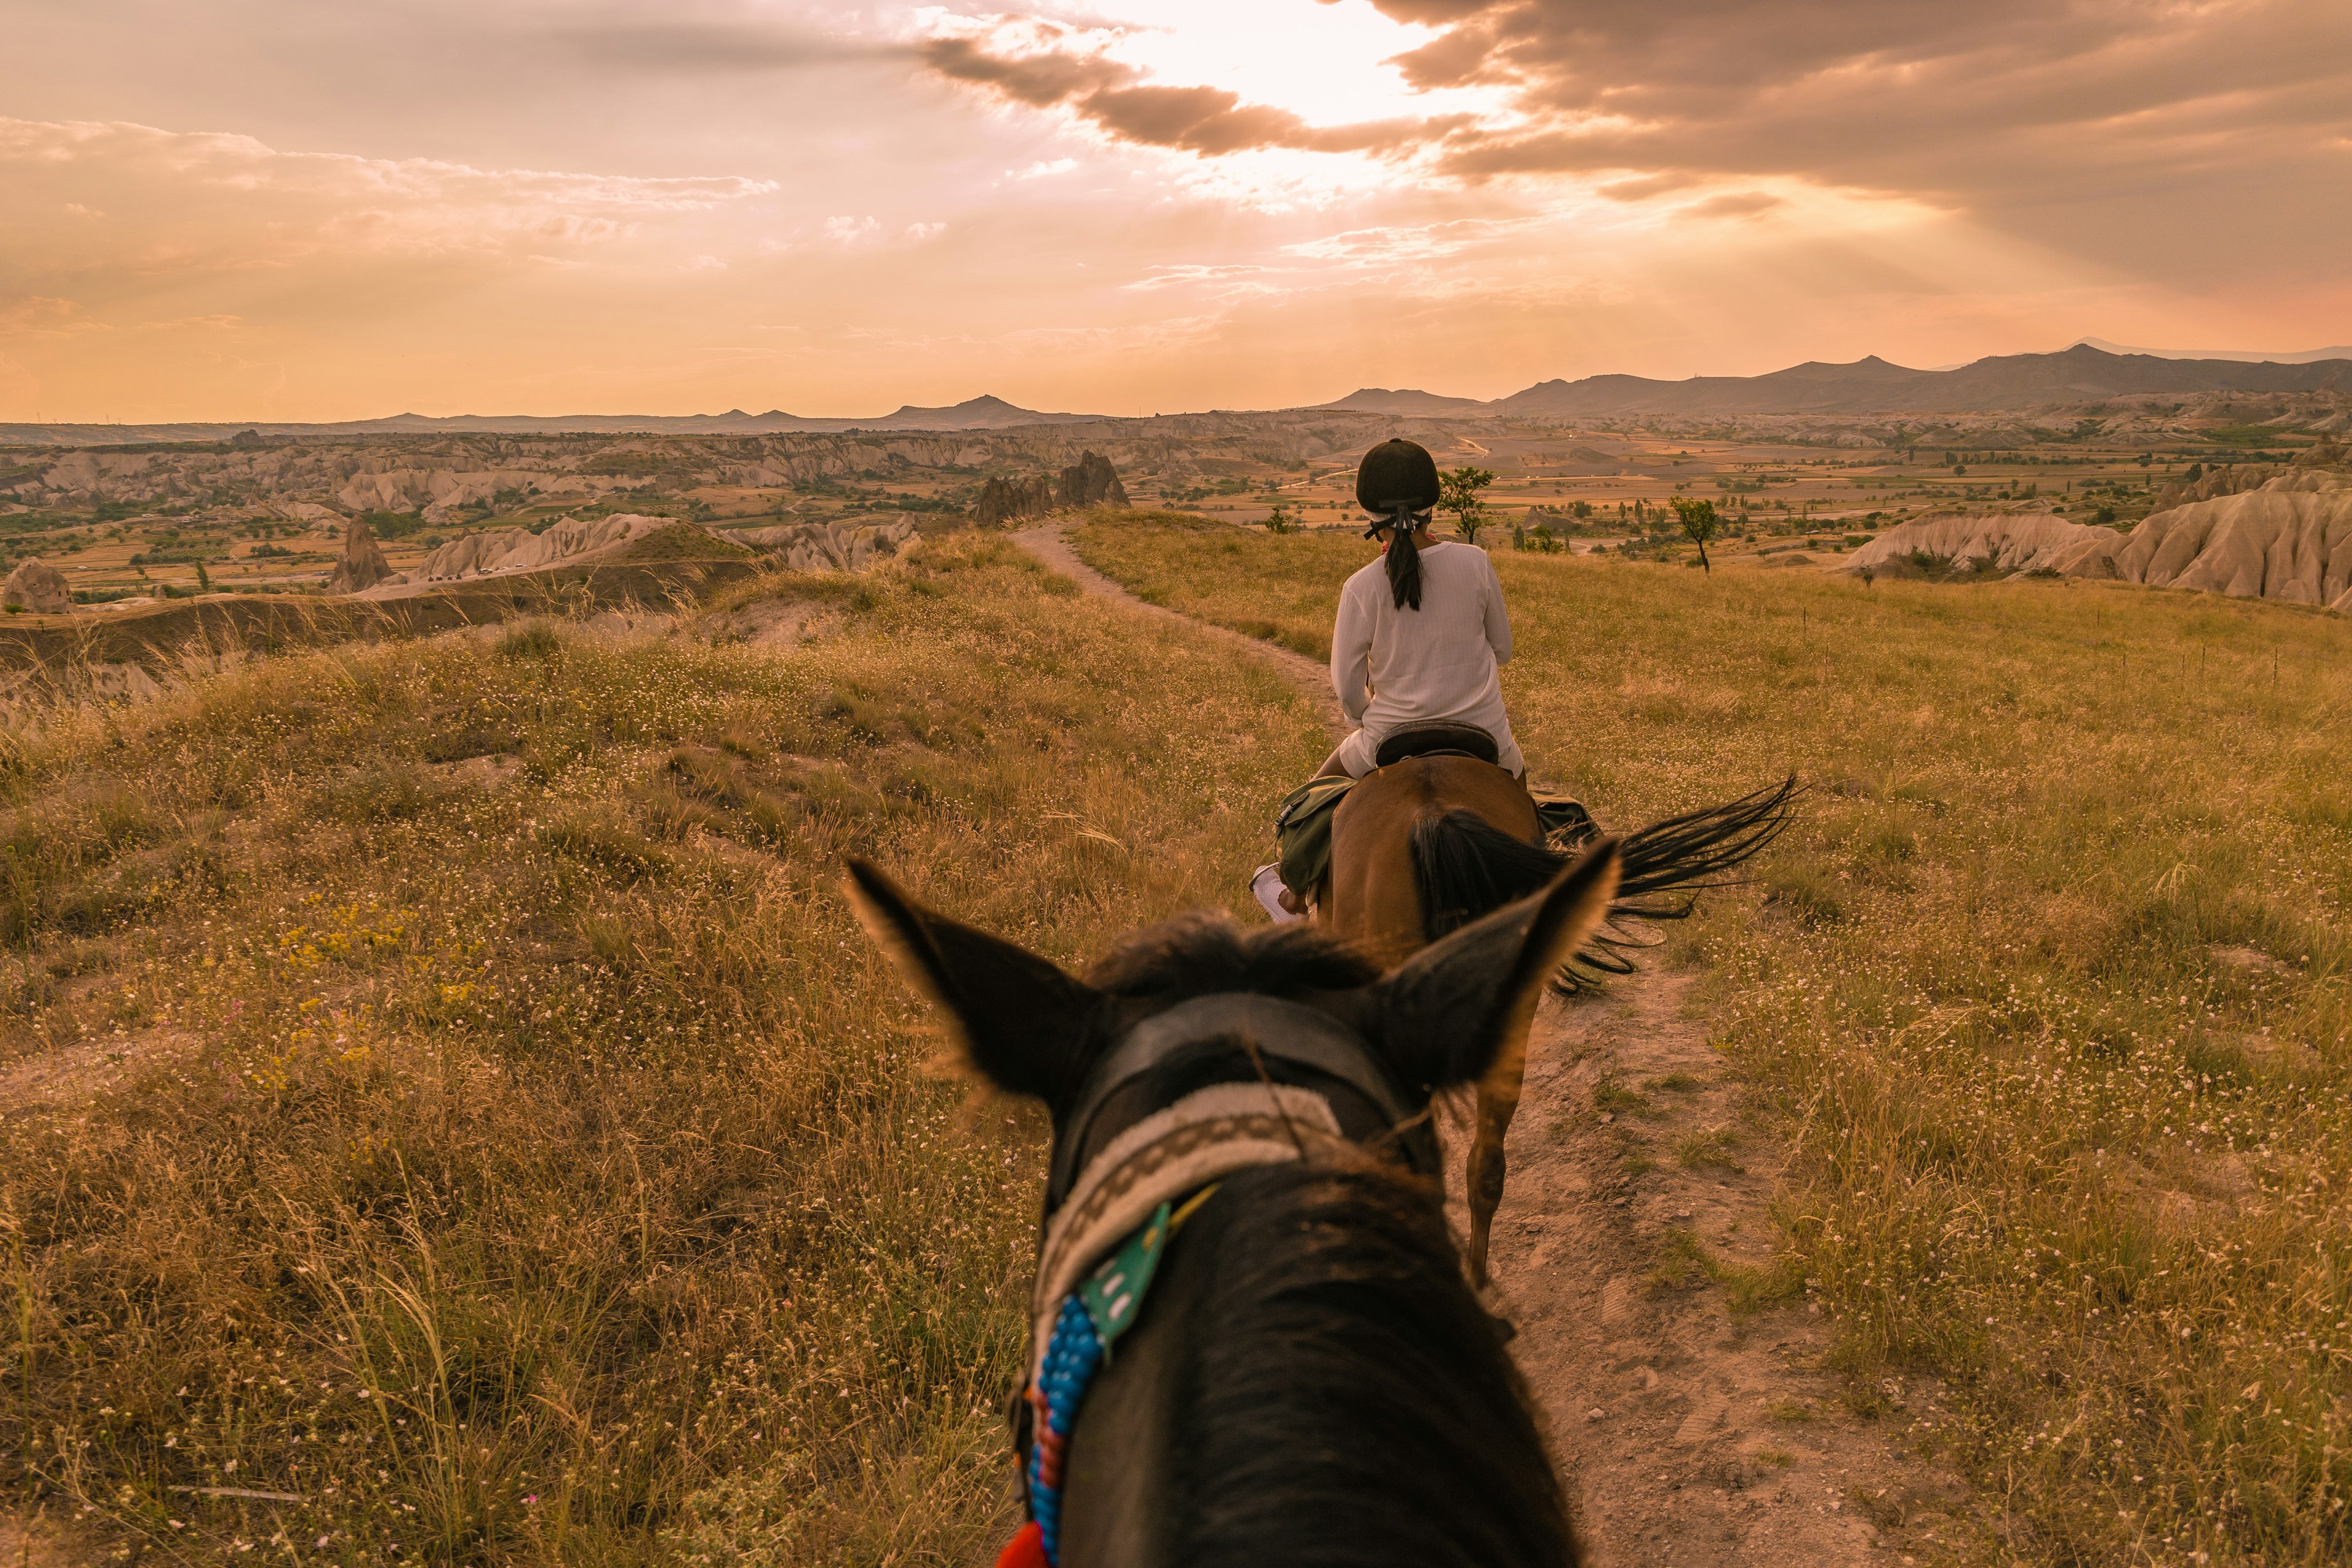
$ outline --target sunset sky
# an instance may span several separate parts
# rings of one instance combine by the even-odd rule
[[[344,419],[392,414],[765,411],[856,416],[993,393],[1032,408],[1118,413],[1311,404],[1369,384],[1492,397],[1556,375],[1740,374],[1873,353],[1922,367],[2098,338],[2163,347],[2298,350],[2352,341],[2352,6],[2344,0],[1114,0],[1021,10],[789,0],[0,1],[0,420]]]

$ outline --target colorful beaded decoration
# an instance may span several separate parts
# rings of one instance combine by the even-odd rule
[[[1021,1561],[1040,1551],[1046,1564],[1057,1565],[1065,1447],[1085,1394],[1118,1338],[1134,1322],[1167,1240],[1215,1189],[1213,1184],[1192,1196],[1172,1215],[1166,1202],[1075,1290],[1064,1298],[1041,1361],[1038,1374],[1026,1394],[1033,1417],[1026,1479],[1031,1522],[1007,1549],[1005,1561]]]

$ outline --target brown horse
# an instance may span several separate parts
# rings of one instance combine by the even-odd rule
[[[1042,1221],[1031,1382],[1015,1420],[1038,1556],[1068,1568],[1157,1568],[1191,1563],[1412,1564],[1417,1568],[1574,1568],[1579,1555],[1538,1419],[1496,1325],[1462,1277],[1446,1228],[1426,1113],[1432,1095],[1475,1082],[1517,1050],[1545,984],[1607,915],[1619,878],[1616,847],[1603,839],[1545,886],[1387,969],[1312,924],[1244,929],[1221,916],[1190,915],[1132,936],[1083,975],[921,905],[869,863],[851,862],[852,898],[868,928],[944,1016],[959,1067],[1002,1091],[1039,1100],[1052,1117],[1053,1146]],[[1089,1374],[1071,1373],[1066,1328],[1092,1342],[1072,1287],[1157,1204],[1181,1203],[1129,1332]]]
[[[1333,818],[1330,870],[1316,901],[1318,918],[1382,965],[1394,965],[1457,928],[1548,884],[1581,845],[1548,846],[1527,788],[1504,769],[1474,756],[1449,753],[1407,757],[1370,773],[1348,794]],[[1623,875],[1608,920],[1555,980],[1559,989],[1573,992],[1600,973],[1631,973],[1627,950],[1644,944],[1622,921],[1675,920],[1689,914],[1695,894],[1767,846],[1785,827],[1796,787],[1793,778],[1731,803],[1660,822],[1622,840]],[[1471,1218],[1468,1265],[1474,1285],[1486,1284],[1489,1233],[1506,1178],[1505,1140],[1521,1096],[1524,1037],[1512,1055],[1478,1079],[1465,1190]]]

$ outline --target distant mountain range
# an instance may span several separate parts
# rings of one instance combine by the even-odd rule
[[[1698,376],[1674,382],[1616,374],[1547,382],[1488,403],[1408,389],[1367,388],[1302,412],[1342,412],[1406,417],[1710,417],[1773,414],[1906,414],[1987,412],[2093,402],[2123,395],[2352,391],[2352,348],[2262,361],[2230,353],[2192,359],[2141,351],[2118,352],[2085,342],[2058,353],[1995,356],[1944,370],[1914,370],[1871,356],[1847,364],[1811,362],[1757,377]],[[335,424],[198,423],[137,426],[0,425],[0,444],[98,444],[223,440],[249,430],[263,437],[429,434],[563,434],[748,435],[851,431],[958,431],[1112,421],[1114,416],[1037,412],[985,395],[947,407],[905,406],[887,416],[862,418],[809,417],[776,410],[755,416],[735,409],[718,416],[427,416],[414,415]]]
[[[96,445],[112,443],[219,441],[249,430],[263,437],[392,435],[471,434],[749,435],[851,431],[959,431],[1093,421],[1098,416],[1024,410],[992,395],[946,407],[903,406],[891,415],[871,417],[812,417],[774,410],[755,416],[737,409],[717,416],[426,416],[403,414],[379,419],[330,423],[182,423],[142,425],[0,425],[0,443]]]
[[[1478,400],[1441,395],[1422,391],[1363,388],[1331,403],[1315,406],[1318,409],[1362,413],[1410,416],[1478,415],[1491,412],[1491,405]]]
[[[1322,407],[1381,413],[1596,417],[1639,416],[1696,417],[1790,413],[1828,414],[1979,412],[2086,402],[2129,395],[2190,395],[2217,392],[2284,393],[2352,387],[2352,349],[2329,358],[2250,362],[2234,358],[2185,359],[2137,352],[2121,353],[2081,342],[2061,353],[1990,357],[1948,370],[1913,370],[1872,356],[1849,363],[1808,363],[1755,377],[1698,376],[1674,382],[1614,374],[1543,383],[1484,405],[1409,390],[1366,389]]]

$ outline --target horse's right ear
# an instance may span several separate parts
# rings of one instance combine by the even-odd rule
[[[848,898],[869,933],[894,960],[904,977],[944,1013],[964,1064],[999,1089],[1055,1103],[1074,1089],[1086,1062],[1087,1035],[1099,999],[1097,994],[1042,956],[921,906],[869,861],[854,858],[848,861]]]

